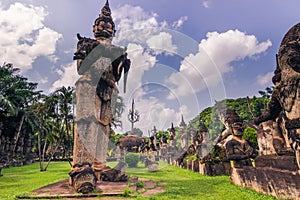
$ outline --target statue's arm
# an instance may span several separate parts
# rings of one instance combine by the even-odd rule
[[[282,108],[278,100],[275,96],[276,95],[272,95],[272,97],[269,104],[269,110],[261,115],[262,116],[256,117],[254,118],[254,122],[257,126],[258,125],[263,122],[270,120],[275,120],[279,115],[282,110]]]

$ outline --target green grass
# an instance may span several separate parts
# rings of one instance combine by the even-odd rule
[[[135,199],[213,199],[248,200],[261,200],[276,199],[272,197],[263,195],[254,191],[242,188],[234,185],[230,183],[229,176],[224,176],[210,177],[201,175],[197,173],[176,167],[160,162],[160,170],[157,172],[148,172],[146,168],[140,162],[137,168],[127,168],[127,173],[128,175],[141,177],[160,182],[164,182],[168,184],[162,186],[167,190],[165,192],[148,197],[143,197],[139,196]],[[37,163],[20,167],[11,167],[2,170],[4,176],[0,178],[0,199],[12,199],[16,196],[28,193],[33,190],[52,183],[68,178],[68,174],[70,167],[67,162],[52,162],[46,172],[39,172],[39,164]],[[113,167],[117,162],[107,163]]]
[[[0,179],[0,199],[13,199],[17,196],[29,193],[33,190],[49,184],[54,183],[60,180],[68,179],[68,173],[70,169],[70,166],[68,162],[52,162],[48,167],[47,171],[43,172],[39,172],[39,163],[35,163],[30,165],[26,165],[21,167],[12,167],[6,168],[2,170],[3,175]]]
[[[165,163],[159,162],[160,170],[157,172],[148,172],[146,168],[140,162],[137,168],[127,168],[126,173],[132,176],[136,176],[167,183],[167,184],[163,186],[165,188],[166,192],[158,194],[148,197],[138,197],[135,199],[152,199],[150,200],[159,199],[189,199],[194,200],[196,199],[211,200],[215,199],[220,200],[226,199],[235,200],[273,200],[277,198],[269,196],[264,195],[260,193],[231,184],[229,176],[218,176],[212,177],[206,176],[184,169],[169,165]],[[115,163],[111,163],[111,167],[115,165]]]

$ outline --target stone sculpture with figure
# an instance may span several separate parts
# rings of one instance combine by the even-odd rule
[[[93,31],[95,39],[85,38],[77,34],[78,39],[77,50],[74,55],[74,60],[77,60],[77,70],[80,77],[76,84],[76,125],[74,139],[74,144],[73,167],[70,173],[71,179],[71,183],[77,192],[88,193],[95,189],[95,179],[101,177],[101,170],[105,168],[107,149],[113,116],[114,106],[118,93],[116,83],[120,80],[122,72],[124,71],[124,89],[126,86],[126,80],[130,65],[130,61],[127,57],[126,49],[111,44],[112,39],[115,35],[115,25],[111,16],[111,11],[107,0],[93,26]]]

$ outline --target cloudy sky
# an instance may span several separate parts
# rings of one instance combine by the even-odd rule
[[[119,132],[129,130],[130,125],[127,119],[127,113],[133,97],[136,103],[136,108],[141,114],[140,122],[136,123],[136,127],[141,128],[145,134],[155,125],[159,129],[166,129],[173,122],[178,126],[182,113],[186,122],[195,117],[204,108],[213,104],[214,100],[258,95],[257,91],[272,85],[271,78],[276,64],[275,57],[282,38],[289,28],[300,21],[299,0],[284,1],[280,0],[228,0],[224,1],[216,0],[162,0],[158,1],[140,0],[110,0],[110,5],[116,25],[117,34],[113,41],[114,44],[126,47],[132,64],[128,79],[127,91],[124,95],[122,79],[119,84],[120,95],[124,97],[126,105],[126,110],[123,116],[123,129]],[[83,36],[93,38],[92,26],[105,2],[104,0],[88,0],[84,1],[64,0],[6,0],[0,2],[0,56],[1,62],[10,62],[22,70],[22,74],[34,82],[39,83],[39,89],[49,93],[59,87],[73,85],[79,77],[76,71],[76,64],[72,59],[77,43],[76,34],[79,33]]]

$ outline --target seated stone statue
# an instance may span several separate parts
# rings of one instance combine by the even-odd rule
[[[242,138],[243,134],[243,127],[241,123],[233,123],[231,126],[232,131],[233,135],[229,137],[226,143],[225,142],[226,155],[228,159],[233,161],[233,167],[238,168],[238,167],[247,166],[252,166],[251,162],[249,158],[253,157],[254,151],[254,150],[250,144],[246,140]]]

